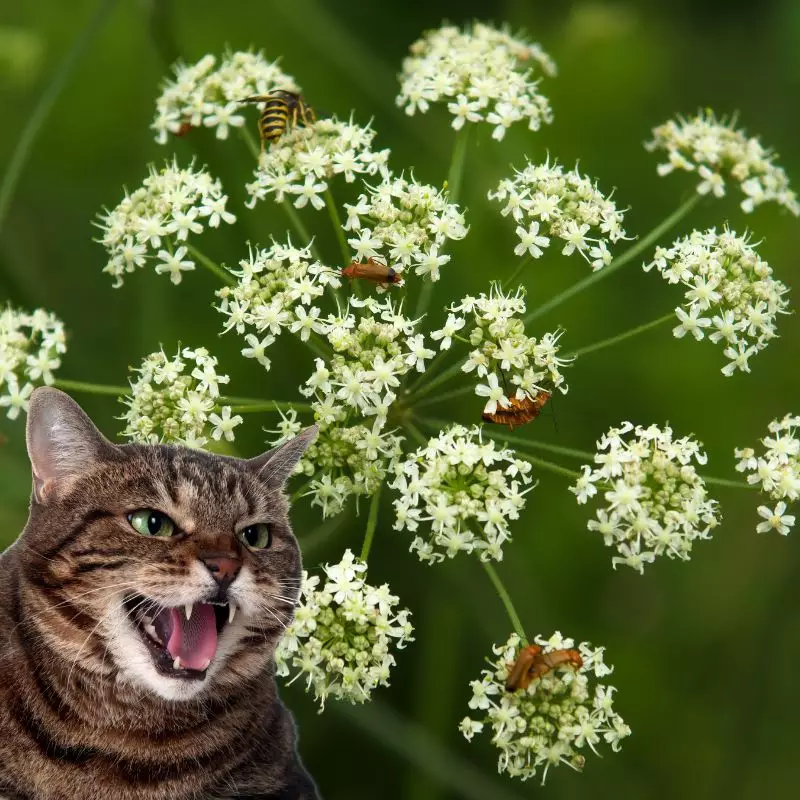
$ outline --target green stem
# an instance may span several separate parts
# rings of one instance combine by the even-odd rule
[[[567,357],[581,356],[613,345],[659,326],[670,320],[675,320],[675,315],[673,311],[656,319],[633,328],[624,332],[571,352]]]
[[[196,247],[188,242],[185,242],[186,246],[189,252],[206,268],[226,284],[233,287],[237,282],[234,276],[233,276],[216,263],[209,258]]]
[[[313,478],[305,483],[297,490],[290,496],[291,503],[294,503],[301,499],[307,492],[313,482]]]
[[[404,423],[404,425],[411,437],[421,446],[427,446],[428,440],[416,426],[414,423],[407,419]]]
[[[758,486],[754,484],[749,484],[745,482],[721,478],[699,474],[699,477],[706,483],[723,487],[734,488],[742,488],[750,490],[758,490]]]
[[[701,196],[695,192],[689,199],[682,204],[668,217],[643,237],[637,241],[626,251],[612,260],[611,264],[592,273],[582,280],[577,282],[532,311],[523,320],[528,323],[557,307],[563,302],[609,276],[642,253],[659,239],[689,213],[699,203]]]
[[[239,129],[241,138],[242,138],[251,154],[257,161],[260,161],[261,152],[260,147],[246,126],[244,126]]]
[[[310,412],[313,410],[310,403],[287,401],[269,401],[267,402],[257,402],[231,406],[232,413],[253,413],[275,411],[287,411],[294,410],[300,412]]]
[[[512,274],[508,279],[502,282],[501,286],[507,290],[512,288],[519,278],[529,263],[533,260],[531,254],[526,254],[521,260]]]
[[[290,221],[290,223],[301,240],[300,244],[304,247],[309,244],[312,244],[312,250],[316,259],[320,260],[317,255],[312,242],[312,238],[308,230],[302,220],[297,210],[288,198],[284,198],[281,204]]]
[[[412,395],[425,380],[431,380],[440,369],[442,364],[445,351],[439,351],[428,364],[423,373],[417,373],[416,377],[407,387],[405,394]]]
[[[413,395],[409,394],[407,399],[415,401],[427,395],[436,388],[462,372],[463,361],[459,361],[440,374],[436,377],[421,386]]]
[[[507,612],[515,631],[525,643],[528,640],[519,617],[514,607],[509,594],[502,582],[493,565],[487,561],[480,561],[483,567],[487,573],[495,588]]]
[[[379,485],[371,499],[364,541],[359,559],[366,564],[372,545],[377,525],[382,485]]]
[[[342,267],[347,266],[351,260],[351,255],[345,235],[340,216],[330,189],[325,190],[325,202],[339,244],[342,255]]]
[[[434,397],[430,397],[414,404],[415,409],[447,400],[467,394],[474,393],[475,386],[467,385]]]
[[[512,445],[518,445],[551,452],[561,455],[585,461],[592,461],[595,453],[532,440],[506,432],[504,426],[493,427],[489,425],[484,425],[481,430],[482,434],[501,442],[506,442]],[[436,418],[418,417],[417,420],[426,427],[436,430],[451,424],[451,421]]]
[[[456,133],[447,180],[448,198],[449,202],[454,204],[458,203],[462,184],[463,171],[466,155],[469,136],[472,126],[468,124]]]
[[[16,186],[34,143],[52,110],[62,90],[73,73],[82,56],[88,49],[94,38],[98,35],[116,4],[116,0],[99,0],[88,22],[77,37],[72,46],[53,75],[50,82],[46,87],[21,133],[0,185],[0,229],[2,229]]]
[[[117,386],[100,384],[62,379],[57,379],[52,385],[57,388],[67,391],[100,395],[110,395],[119,397],[129,395],[131,391],[130,386]]]

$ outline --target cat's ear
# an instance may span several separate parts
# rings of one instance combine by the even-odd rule
[[[258,476],[268,485],[272,486],[283,487],[306,450],[316,437],[318,433],[318,425],[313,425],[301,431],[298,435],[284,443],[258,456],[247,461],[248,465],[257,472]]]
[[[33,471],[34,493],[37,502],[43,502],[58,481],[85,472],[98,462],[117,459],[122,453],[104,437],[77,403],[65,393],[50,387],[39,387],[31,395],[28,412],[26,435],[27,448]]]

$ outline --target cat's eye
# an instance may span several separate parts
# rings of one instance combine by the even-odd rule
[[[271,526],[266,523],[258,523],[246,527],[238,533],[240,540],[250,548],[254,550],[265,549],[271,545],[272,541],[272,535]]]
[[[139,533],[145,536],[164,537],[169,537],[174,534],[176,527],[172,520],[166,515],[152,509],[143,509],[127,515],[128,520],[132,527]]]

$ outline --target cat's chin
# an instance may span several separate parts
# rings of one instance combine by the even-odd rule
[[[110,632],[109,647],[120,669],[121,677],[170,701],[190,700],[205,691],[217,672],[224,667],[229,652],[241,634],[240,628],[241,616],[235,621],[229,603],[194,603],[188,618],[186,606],[171,608],[158,605],[142,596],[127,596],[122,603],[123,613],[119,615]],[[183,664],[180,653],[185,653]]]

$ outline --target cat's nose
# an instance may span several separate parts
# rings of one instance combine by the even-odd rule
[[[233,582],[241,568],[242,562],[238,559],[224,557],[202,558],[203,562],[221,588],[226,588]]]

